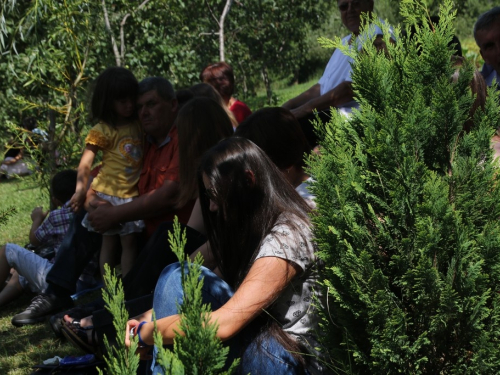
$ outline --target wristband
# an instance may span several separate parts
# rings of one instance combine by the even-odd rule
[[[140,331],[143,325],[147,323],[146,321],[142,321],[138,326],[134,327],[134,336],[137,335],[140,348],[141,347],[150,347],[151,345],[146,344],[142,339],[140,333]]]

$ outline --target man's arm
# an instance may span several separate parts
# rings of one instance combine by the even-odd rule
[[[136,220],[145,219],[161,216],[166,212],[173,210],[177,202],[177,197],[179,190],[179,183],[171,180],[165,180],[163,184],[160,188],[151,191],[140,196],[128,203],[118,206],[103,205],[93,206],[95,209],[88,214],[88,219],[95,230],[99,232],[104,232],[112,228],[118,224]]]
[[[291,110],[292,114],[298,119],[302,118],[310,114],[315,110],[319,111],[327,109],[331,107],[337,107],[353,100],[352,84],[348,81],[344,81],[331,90],[310,100],[297,108]]]
[[[291,99],[282,105],[282,107],[291,110],[297,108],[314,99],[320,96],[320,84],[316,84],[301,94]]]

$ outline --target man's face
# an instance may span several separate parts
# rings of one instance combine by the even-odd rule
[[[358,36],[360,30],[361,20],[361,13],[367,13],[373,11],[373,0],[338,0],[338,6],[340,11],[341,17],[342,22],[348,30]]]
[[[484,60],[487,64],[492,66],[499,75],[500,73],[500,17],[497,17],[496,21],[490,30],[481,30],[477,31],[476,36],[476,41],[480,49],[480,53]]]
[[[165,100],[159,96],[156,90],[152,90],[141,95],[138,100],[137,105],[139,119],[145,132],[160,142],[164,140],[171,128],[176,116],[177,108],[177,99]]]

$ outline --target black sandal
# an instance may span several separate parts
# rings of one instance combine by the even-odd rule
[[[93,311],[97,310],[99,308],[91,304],[83,305],[76,306],[70,309],[56,314],[50,317],[49,322],[51,327],[55,334],[59,338],[63,337],[61,329],[65,325],[64,316],[67,315],[71,317],[80,319],[88,316],[92,315]]]
[[[69,341],[87,353],[91,354],[95,354],[98,358],[102,358],[102,353],[99,346],[98,342],[97,333],[93,326],[85,327],[81,327],[80,320],[74,320],[70,323],[66,322],[62,325],[61,331],[68,341]],[[71,324],[73,327],[73,329],[69,328],[67,325]],[[88,331],[91,331],[89,336]]]

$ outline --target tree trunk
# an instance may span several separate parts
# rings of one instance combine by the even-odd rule
[[[56,153],[57,147],[57,143],[55,139],[56,127],[56,117],[54,109],[49,109],[49,123],[48,136],[49,140],[48,145],[47,161],[46,161],[48,168],[50,172],[50,177],[49,181],[51,181],[54,176],[56,172],[57,164],[57,157]],[[56,208],[54,204],[52,198],[50,201],[50,210],[54,210]],[[51,185],[49,183],[50,194],[52,197]]]
[[[262,75],[266,89],[267,97],[269,106],[270,105],[272,105],[272,91],[269,77],[267,67],[266,65],[263,65],[262,70]]]
[[[220,61],[224,62],[225,60],[225,49],[224,30],[224,26],[225,20],[233,2],[233,0],[227,0],[219,21],[219,43]]]

